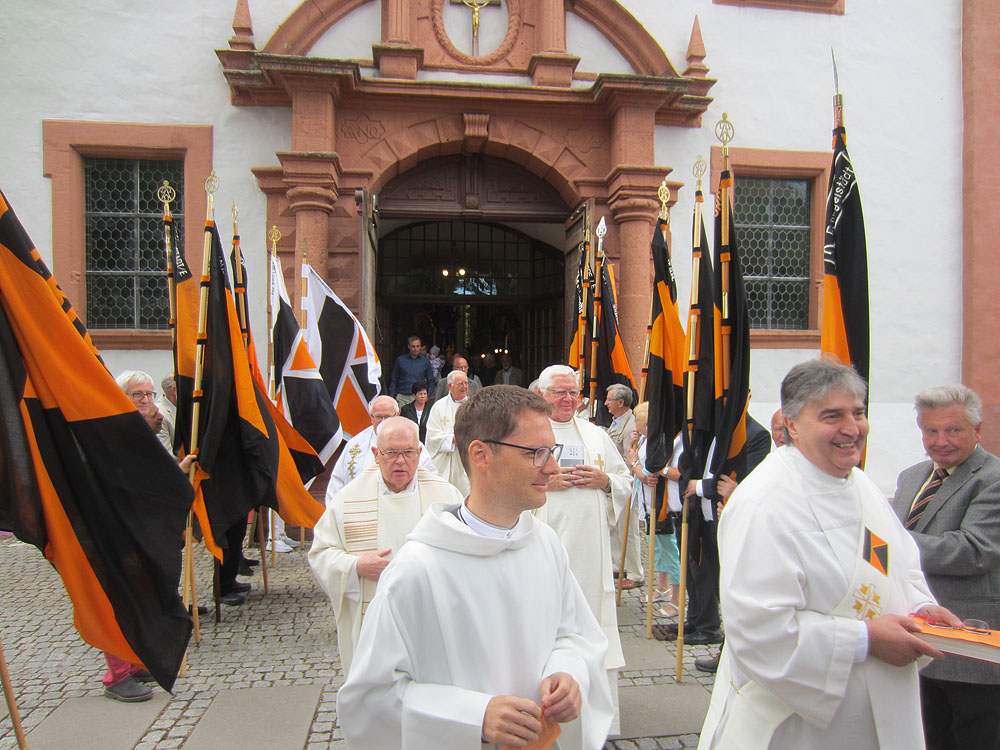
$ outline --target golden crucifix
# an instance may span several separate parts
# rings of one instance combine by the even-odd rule
[[[458,2],[473,10],[472,21],[472,57],[479,57],[479,38],[480,10],[488,5],[500,5],[499,0],[452,0],[453,4]]]

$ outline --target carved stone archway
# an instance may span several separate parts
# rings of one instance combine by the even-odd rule
[[[637,370],[645,331],[650,277],[649,239],[658,207],[657,188],[671,169],[654,166],[654,126],[699,127],[712,84],[696,19],[685,74],[678,74],[657,44],[636,20],[612,0],[506,0],[509,43],[480,58],[461,54],[441,36],[439,21],[443,0],[381,0],[381,43],[374,46],[372,61],[318,59],[306,55],[323,33],[365,3],[360,0],[315,0],[303,4],[287,18],[260,52],[255,47],[246,0],[238,0],[230,49],[218,50],[234,104],[292,108],[291,151],[277,153],[281,167],[253,169],[267,198],[268,224],[277,224],[283,236],[279,249],[293,275],[304,258],[322,271],[347,304],[358,310],[364,307],[356,191],[376,193],[395,176],[428,159],[456,154],[480,154],[517,163],[552,186],[570,208],[592,199],[597,214],[609,217],[606,251],[619,268],[619,313],[627,350]],[[578,72],[579,60],[566,50],[566,13],[572,11],[601,31],[635,69],[634,75]],[[420,70],[478,74],[477,80],[416,80]],[[524,77],[524,84],[483,82],[482,74],[501,73]],[[377,76],[361,75],[369,67],[377,68]]]

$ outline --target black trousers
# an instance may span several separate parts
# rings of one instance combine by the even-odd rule
[[[700,535],[700,545],[697,539],[689,539],[688,575],[686,588],[688,597],[686,622],[692,632],[700,632],[716,634],[720,632],[719,588],[719,578],[720,572],[717,541],[717,521],[708,522],[703,520],[699,527]]]
[[[240,562],[242,558],[242,547],[248,524],[245,516],[243,520],[239,521],[227,530],[225,536],[227,548],[223,550],[223,558],[220,568],[220,594],[224,595],[231,592],[233,586],[236,582]]]
[[[921,709],[927,750],[1000,750],[1000,685],[976,684],[940,680],[920,676]]]

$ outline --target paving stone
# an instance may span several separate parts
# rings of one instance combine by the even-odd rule
[[[186,743],[209,711],[212,701],[222,693],[258,687],[281,689],[296,686],[312,686],[320,691],[304,746],[310,750],[347,750],[336,714],[336,695],[344,680],[337,654],[334,619],[328,602],[315,583],[303,553],[299,552],[283,556],[269,572],[270,594],[264,595],[260,573],[248,579],[255,586],[242,607],[223,607],[221,621],[216,624],[213,612],[201,619],[201,643],[190,643],[185,675],[178,678],[173,695],[155,690],[166,704],[139,735],[135,750],[169,750]],[[5,574],[0,578],[0,634],[23,724],[28,731],[39,726],[68,700],[99,698],[103,692],[100,680],[107,667],[100,653],[83,642],[72,625],[72,612],[60,578],[37,550],[10,537],[0,539]],[[637,657],[619,673],[619,684],[633,690],[668,691],[675,683],[676,645],[645,639],[645,612],[638,589],[623,592],[620,630],[627,652]],[[697,747],[698,735],[687,733],[608,741],[609,750],[681,749]],[[683,662],[683,685],[699,686],[708,696],[714,677],[694,670],[693,659],[715,653],[714,647],[686,647]],[[201,547],[195,554],[198,601],[211,607],[212,561]],[[0,719],[0,750],[16,747],[10,719]],[[79,742],[67,741],[65,747],[81,747]]]

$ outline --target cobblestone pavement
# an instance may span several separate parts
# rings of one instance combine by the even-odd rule
[[[222,607],[222,622],[216,624],[212,614],[203,618],[201,643],[190,643],[185,676],[178,678],[170,701],[136,746],[136,750],[177,748],[182,745],[219,691],[243,688],[300,685],[322,685],[321,698],[308,735],[307,750],[345,747],[336,718],[336,694],[343,681],[337,655],[333,614],[324,595],[314,582],[302,551],[278,555],[278,565],[269,571],[270,594],[264,595],[260,570],[250,579],[254,586],[243,607]],[[67,698],[102,695],[101,678],[106,668],[102,654],[82,641],[72,623],[71,608],[60,579],[36,548],[7,537],[0,540],[3,575],[0,579],[0,641],[7,661],[19,711],[26,733],[39,724]],[[622,670],[619,685],[671,684],[677,652],[670,643],[664,643],[663,669]],[[619,750],[696,747],[697,734],[610,741],[606,748]],[[711,690],[712,676],[695,671],[692,660],[710,653],[706,646],[685,649],[685,682],[696,681]],[[212,559],[200,548],[196,553],[197,584],[202,604],[211,588]],[[641,622],[640,590],[623,592],[623,622]],[[9,717],[0,722],[0,749],[17,747]],[[645,637],[644,624],[622,625],[622,638]]]

